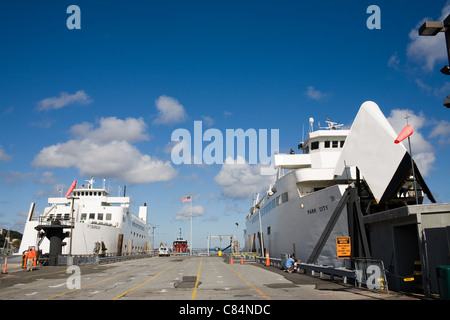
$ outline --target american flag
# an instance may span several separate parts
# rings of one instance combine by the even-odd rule
[[[182,203],[189,202],[191,202],[191,196],[187,196],[189,197],[182,198]]]

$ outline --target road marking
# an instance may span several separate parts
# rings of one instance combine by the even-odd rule
[[[57,280],[52,280],[47,282],[41,283],[34,285],[29,286],[24,288],[21,288],[13,290],[6,291],[0,292],[0,295],[5,294],[11,293],[14,292],[21,291],[36,287],[51,283],[56,282],[58,282],[62,280],[60,279],[55,279]]]
[[[60,287],[66,285],[66,281],[65,283],[59,284],[60,285],[49,286],[49,288],[53,288]]]
[[[195,300],[195,298],[197,290],[199,279],[200,272],[201,268],[201,264],[202,264],[203,257],[202,256],[199,264],[199,266],[197,276],[197,277],[193,293],[191,297],[191,300]]]
[[[129,290],[128,290],[120,295],[112,299],[115,300],[116,300],[131,292],[140,287],[151,281],[157,277],[161,274],[163,273],[184,261],[183,261],[179,262],[170,266],[157,274],[151,278],[139,285]]]
[[[268,300],[272,300],[272,298],[271,297],[267,295],[259,289],[254,286],[244,278],[235,270],[225,263],[226,262],[221,261],[224,265],[232,271],[248,285],[256,291],[262,296],[266,299]]]
[[[139,268],[125,273],[122,273],[113,277],[107,278],[90,284],[77,289],[70,290],[54,296],[50,297],[44,300],[50,300],[55,298],[66,294],[72,292],[86,288],[96,284],[104,282],[124,275],[148,268],[148,266],[144,266],[146,267]]]

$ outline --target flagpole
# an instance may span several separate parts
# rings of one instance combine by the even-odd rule
[[[411,159],[411,163],[413,179],[414,183],[414,189],[416,204],[419,204],[418,197],[417,189],[417,185],[415,171],[414,164],[411,147],[410,139],[409,135],[408,137],[409,151]]]
[[[190,240],[191,246],[190,255],[192,255],[193,244],[192,239],[192,194],[190,194],[191,211],[190,222]]]

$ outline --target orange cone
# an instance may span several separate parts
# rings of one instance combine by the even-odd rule
[[[269,252],[266,252],[266,266],[270,266],[270,263]]]
[[[233,256],[231,256],[230,264],[234,264],[233,260]]]
[[[3,274],[7,274],[7,257],[5,257],[5,261],[4,266],[2,273]]]
[[[241,263],[239,264],[243,265],[243,257],[241,257]]]

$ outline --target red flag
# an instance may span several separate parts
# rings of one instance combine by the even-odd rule
[[[65,198],[69,198],[68,197],[75,187],[76,187],[77,181],[75,180],[72,184],[65,196]]]
[[[182,198],[182,203],[189,202],[191,202],[191,198],[189,195],[188,197]]]
[[[407,125],[402,131],[394,142],[397,144],[401,142],[413,134],[414,130],[412,126],[411,125]]]

